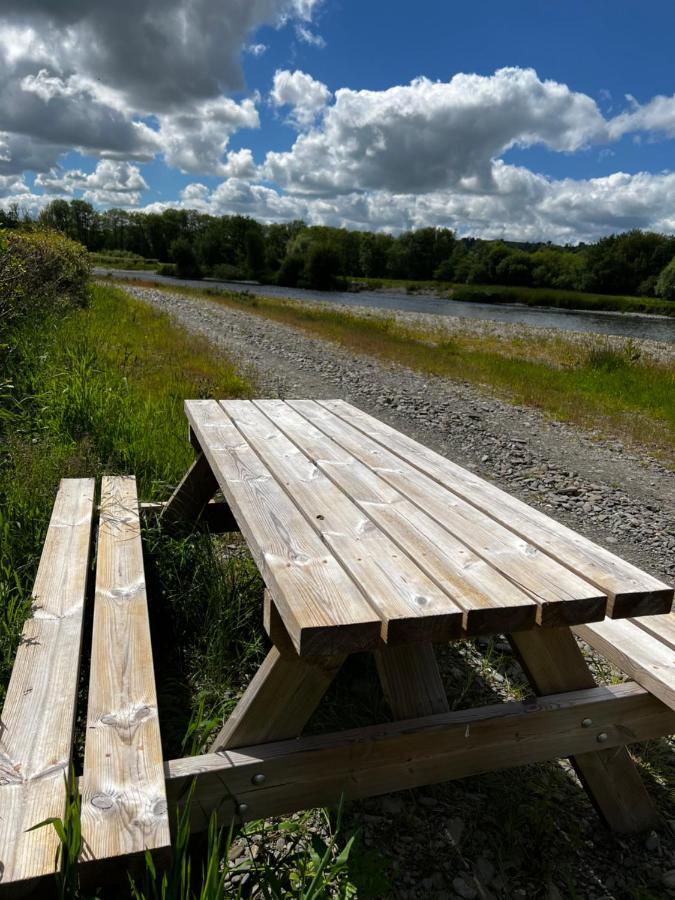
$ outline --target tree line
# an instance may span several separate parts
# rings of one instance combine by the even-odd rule
[[[101,212],[85,201],[55,199],[40,212],[38,223],[56,229],[100,254],[132,254],[164,264],[164,271],[186,277],[210,276],[225,279],[253,279],[269,283],[327,289],[358,278],[436,281],[470,284],[555,288],[596,293],[653,296],[675,299],[675,236],[635,230],[605,237],[592,244],[566,245],[458,238],[451,229],[428,227],[396,235],[309,225],[301,221],[267,225],[241,215],[212,216],[194,210],[170,209],[156,213],[111,209]],[[18,214],[0,213],[0,227],[18,224]]]

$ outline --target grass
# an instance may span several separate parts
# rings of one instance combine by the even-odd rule
[[[627,339],[620,347],[603,337],[590,337],[584,344],[561,337],[540,338],[462,335],[450,337],[440,331],[404,326],[392,318],[359,315],[300,302],[211,289],[163,288],[153,283],[152,288],[177,291],[188,296],[207,297],[231,308],[243,308],[262,317],[298,327],[311,334],[332,341],[349,350],[405,366],[425,374],[469,382],[486,388],[511,402],[537,408],[559,420],[569,421],[650,451],[668,465],[675,466],[675,367],[642,358],[636,343]]]
[[[413,294],[422,292],[435,294],[441,299],[469,302],[515,304],[573,310],[645,313],[667,316],[675,316],[675,301],[652,297],[639,297],[624,295],[597,294],[585,292],[541,287],[454,284],[450,282],[404,280],[369,278],[353,278],[348,280],[355,284],[364,284],[370,289],[389,289]]]
[[[98,252],[89,252],[89,258],[92,266],[96,267],[131,270],[136,271],[149,271],[156,270],[160,265],[159,260],[151,258],[146,258],[129,251],[102,251]]]

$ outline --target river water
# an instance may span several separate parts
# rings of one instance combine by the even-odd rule
[[[579,332],[615,335],[627,338],[641,338],[675,343],[675,318],[631,313],[573,311],[542,307],[530,307],[512,304],[487,304],[439,299],[426,295],[410,295],[400,292],[363,291],[358,293],[346,292],[323,292],[270,285],[261,286],[207,279],[199,281],[160,276],[154,272],[100,269],[94,269],[95,274],[102,275],[111,272],[116,277],[131,279],[138,278],[170,286],[213,287],[239,292],[248,291],[262,295],[340,304],[353,307],[365,307],[427,313],[522,324]]]

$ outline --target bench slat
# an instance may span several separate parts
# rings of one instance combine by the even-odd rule
[[[575,633],[627,675],[671,708],[675,710],[675,650],[630,621],[615,621],[605,620],[604,622],[574,627]]]
[[[531,627],[535,622],[536,605],[533,599],[474,554],[463,544],[410,502],[364,464],[360,462],[286,403],[274,399],[254,402],[315,464],[323,472],[390,538],[413,559],[422,570],[464,610],[464,631],[469,635],[510,631]],[[315,407],[319,414],[327,414],[319,407]]]
[[[614,618],[670,612],[673,601],[673,588],[514,497],[364,412],[341,400],[319,401],[325,407],[358,429],[486,514],[586,579],[609,597],[608,614]]]
[[[463,611],[441,590],[391,541],[381,532],[335,484],[331,481],[258,409],[249,402],[233,400],[220,403],[240,432],[283,487],[314,530],[360,587],[372,607],[383,621],[382,636],[386,642],[396,642],[429,639],[434,636],[439,640],[460,636]]]
[[[82,860],[90,870],[106,859],[170,847],[170,837],[156,696],[135,477],[104,477],[102,482],[96,584],[82,797]]]
[[[497,570],[508,580],[515,584],[537,603],[537,623],[549,627],[603,619],[607,598],[588,582],[465,501],[460,497],[337,416],[329,408],[330,401],[320,405],[312,401],[289,401],[289,405],[303,414],[356,458],[361,461],[478,556]]]
[[[298,653],[302,655],[373,649],[380,640],[381,620],[368,604],[361,592],[333,557],[261,460],[247,444],[215,400],[186,401],[185,409],[193,431],[211,465],[224,495],[238,523]]]
[[[5,885],[53,874],[59,841],[51,825],[31,832],[26,830],[48,818],[62,818],[65,810],[66,790],[65,783],[70,768],[79,671],[83,616],[89,561],[90,538],[94,505],[95,483],[93,479],[63,479],[60,484],[47,533],[33,591],[33,615],[25,623],[2,712],[0,734],[0,884]]]
[[[667,615],[646,616],[631,620],[634,624],[641,628],[653,637],[672,649],[675,649],[675,612]]]

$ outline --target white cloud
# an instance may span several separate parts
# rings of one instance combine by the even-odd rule
[[[268,45],[261,43],[256,43],[248,45],[244,51],[255,57],[260,57],[269,49]]]
[[[540,80],[533,69],[500,69],[491,76],[457,74],[447,83],[420,78],[407,85],[380,91],[337,90],[334,105],[328,107],[320,126],[300,135],[290,152],[268,154],[266,165],[267,176],[291,191],[320,195],[368,189],[381,189],[404,192],[423,192],[451,186],[468,190],[492,190],[492,161],[511,147],[543,144],[557,151],[573,151],[607,138],[607,125],[594,100],[557,82]]]
[[[662,132],[669,137],[675,137],[675,96],[656,96],[645,105],[641,105],[631,96],[627,95],[631,108],[627,111],[611,119],[608,125],[610,134],[613,139],[617,139],[626,133],[638,131]]]
[[[11,158],[0,158],[0,173],[19,172],[32,167],[44,172],[54,166],[62,154],[74,148],[92,156],[147,160],[159,152],[160,142],[167,145],[166,160],[184,170],[226,174],[221,167],[227,141],[238,121],[245,127],[255,127],[258,117],[244,101],[231,107],[226,93],[244,88],[240,59],[244,47],[259,55],[266,45],[248,43],[258,28],[264,25],[278,26],[290,20],[309,22],[320,0],[176,0],[120,0],[113,6],[103,0],[3,0],[0,16],[0,124],[11,137]],[[160,134],[147,122],[158,118],[164,127]]]
[[[149,188],[138,167],[125,162],[109,160],[101,160],[94,171],[88,174],[80,170],[53,170],[48,174],[39,174],[35,180],[35,184],[48,194],[71,197],[81,193],[83,199],[98,205],[113,206],[137,206],[143,192]]]
[[[273,105],[277,107],[291,106],[290,122],[300,128],[309,127],[315,121],[317,116],[324,110],[332,95],[326,85],[316,80],[311,76],[299,70],[292,72],[288,70],[277,70],[274,76],[273,87],[270,93],[270,99]]]
[[[257,98],[248,98],[238,103],[226,96],[195,105],[190,111],[158,116],[159,127],[159,139],[167,164],[184,172],[211,174],[227,176],[229,172],[223,158],[231,135],[242,128],[258,128],[260,123],[256,103]]]
[[[326,41],[322,36],[313,32],[306,26],[302,24],[298,24],[295,29],[296,37],[302,42],[320,49],[326,48]]]

